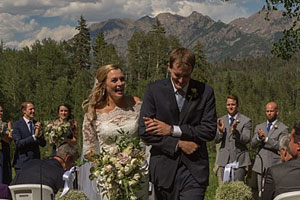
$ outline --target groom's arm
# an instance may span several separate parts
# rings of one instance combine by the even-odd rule
[[[201,113],[192,113],[192,116],[195,116],[195,119],[200,119],[195,115],[202,115],[201,119],[196,123],[188,123],[177,126],[170,125],[163,122],[154,118],[144,118],[146,126],[146,131],[152,135],[161,136],[172,136],[181,140],[179,141],[192,141],[200,145],[203,142],[212,141],[215,137],[217,125],[216,121],[216,117],[215,100],[213,90],[208,87],[207,96],[204,96],[206,102],[204,107],[199,109],[204,111]],[[177,128],[176,134],[174,133],[176,126]],[[179,128],[179,134],[177,133]]]
[[[153,97],[153,92],[152,87],[151,89],[152,84],[148,84],[144,97],[143,103],[141,108],[139,120],[139,134],[142,140],[146,142],[147,144],[152,145],[152,148],[154,148],[158,149],[163,153],[167,155],[172,157],[176,155],[175,154],[177,149],[177,144],[180,138],[176,138],[171,136],[165,136],[153,135],[146,131],[146,127],[144,119],[144,117],[147,117],[152,119],[156,117],[156,110],[155,101]]]
[[[201,142],[206,142],[214,140],[216,133],[217,128],[217,124],[216,109],[214,92],[212,88],[208,87],[205,92],[207,93],[201,98],[205,98],[205,103],[203,109],[203,113],[196,113],[193,115],[197,114],[201,114],[202,116],[198,124],[184,124],[179,126],[182,132],[180,139],[183,140],[193,141],[199,144],[203,143]]]

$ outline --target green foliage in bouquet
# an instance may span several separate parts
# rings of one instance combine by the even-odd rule
[[[66,122],[62,123],[57,120],[55,121],[47,121],[43,123],[44,129],[44,133],[45,137],[49,142],[50,144],[54,144],[58,146],[64,142],[64,140],[67,136],[67,131],[70,127],[70,123],[68,122]]]
[[[240,181],[236,181],[232,182],[233,181],[225,183],[220,184],[216,191],[216,193],[215,200],[251,200],[252,198],[252,193],[251,188],[242,182]]]
[[[93,163],[94,161],[95,166],[90,169],[90,178],[92,181],[95,177],[97,180],[97,185],[100,190],[102,196],[107,196],[111,200],[134,200],[138,199],[135,195],[137,191],[141,189],[141,185],[144,179],[148,172],[148,168],[146,160],[146,155],[142,148],[142,146],[139,137],[132,137],[128,132],[124,132],[122,129],[118,131],[119,135],[115,137],[111,138],[113,145],[108,149],[102,148],[99,154],[92,155]]]
[[[88,200],[87,196],[86,196],[82,190],[69,190],[67,194],[66,194],[62,197],[60,199],[60,196],[62,192],[60,191],[56,194],[54,200]]]

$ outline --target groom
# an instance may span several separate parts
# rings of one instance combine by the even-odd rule
[[[139,135],[147,144],[152,145],[150,163],[150,180],[154,185],[156,199],[161,200],[203,200],[205,195],[206,187],[208,186],[209,170],[208,151],[207,153],[206,142],[214,140],[217,124],[214,92],[212,88],[205,84],[192,79],[191,76],[195,62],[195,56],[192,51],[184,48],[179,48],[172,51],[169,57],[168,69],[171,75],[171,79],[161,80],[148,84],[145,94],[141,110],[139,121]]]

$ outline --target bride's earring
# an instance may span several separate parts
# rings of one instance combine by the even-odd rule
[[[102,96],[105,96],[106,93],[106,89],[104,87],[102,90]]]

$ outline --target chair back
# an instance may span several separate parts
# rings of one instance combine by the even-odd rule
[[[13,185],[9,186],[9,188],[11,192],[12,198],[13,200],[53,200],[54,198],[54,194],[53,189],[46,185],[36,184],[19,184],[17,185]],[[42,199],[41,198],[41,186],[42,188]]]
[[[277,195],[274,199],[275,200],[299,200],[300,198],[300,191],[294,191],[292,192],[288,192]]]

